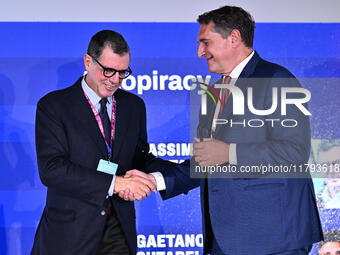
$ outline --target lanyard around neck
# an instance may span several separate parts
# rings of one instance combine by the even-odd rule
[[[112,142],[114,138],[115,116],[116,106],[116,102],[114,98],[114,96],[112,96],[112,104],[111,123],[111,138],[110,140],[111,146],[106,142],[105,135],[101,118],[100,117],[98,112],[92,103],[84,90],[83,91],[85,96],[91,108],[96,120],[98,124],[98,126],[101,132],[107,147],[109,158],[111,158],[111,150]]]

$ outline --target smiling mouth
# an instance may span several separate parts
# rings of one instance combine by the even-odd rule
[[[115,88],[120,86],[114,85],[110,85],[104,84],[107,89],[110,89]]]

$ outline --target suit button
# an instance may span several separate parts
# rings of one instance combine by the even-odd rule
[[[101,212],[102,217],[103,216],[107,215],[106,214],[106,213],[103,209]]]

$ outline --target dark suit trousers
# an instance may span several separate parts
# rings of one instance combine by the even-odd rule
[[[121,225],[114,209],[112,208],[110,213],[107,217],[102,238],[100,242],[98,250],[95,255],[127,255],[131,254],[127,244],[125,236],[122,229]]]

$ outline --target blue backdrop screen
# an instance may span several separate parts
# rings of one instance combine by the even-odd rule
[[[198,24],[192,23],[45,23],[2,22],[0,28],[0,130],[0,254],[18,255],[28,254],[32,246],[35,231],[45,204],[46,189],[39,180],[35,151],[34,136],[35,113],[37,101],[48,92],[70,86],[84,73],[83,56],[86,52],[88,43],[92,35],[102,29],[112,29],[122,33],[131,47],[133,74],[122,84],[122,88],[138,95],[144,99],[147,109],[148,137],[152,153],[165,159],[180,161],[189,157],[188,147],[190,128],[188,79],[192,77],[204,79],[217,76],[208,72],[205,61],[196,57]],[[283,65],[299,78],[330,78],[333,82],[318,86],[313,83],[303,84],[313,94],[310,103],[313,150],[313,161],[318,162],[318,146],[325,140],[339,140],[340,92],[338,78],[340,78],[340,64],[339,24],[283,23],[259,23],[256,28],[254,49],[265,59]],[[186,195],[182,195],[164,202],[158,194],[154,194],[140,202],[136,202],[139,255],[145,254],[149,251],[186,251],[186,254],[200,254],[202,245],[200,202],[197,188]],[[340,193],[336,201],[328,204],[320,202],[319,209],[324,231],[340,229]],[[314,180],[317,196],[322,200],[325,184],[321,178]],[[316,255],[316,247],[312,253]]]

